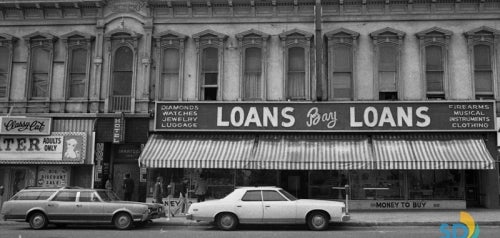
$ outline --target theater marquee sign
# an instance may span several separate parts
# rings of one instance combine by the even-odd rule
[[[340,131],[345,132],[370,131],[495,131],[495,108],[494,101],[425,101],[421,102],[325,102],[308,103],[288,102],[273,103],[237,102],[156,102],[155,131],[294,131],[298,132],[305,131],[325,132]]]

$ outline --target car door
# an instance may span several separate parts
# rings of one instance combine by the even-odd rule
[[[103,214],[103,202],[101,202],[97,195],[94,191],[81,191],[79,194],[78,199],[76,203],[75,213],[79,218],[80,221],[85,222],[108,222],[110,218]]]
[[[296,217],[296,206],[294,201],[290,201],[278,192],[274,190],[262,190],[263,198],[263,222],[270,223],[295,223]]]
[[[247,190],[240,200],[236,201],[235,208],[235,212],[239,219],[240,223],[262,223],[263,212],[262,195],[261,190]]]
[[[46,208],[48,219],[51,221],[68,222],[72,222],[76,220],[75,212],[76,208],[76,203],[77,191],[68,191],[62,190],[57,193],[47,204],[47,208]]]

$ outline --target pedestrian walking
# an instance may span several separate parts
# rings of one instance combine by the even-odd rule
[[[207,182],[204,175],[202,174],[197,182],[197,184],[195,190],[195,194],[197,197],[197,202],[200,202],[205,201],[205,197],[207,192]]]
[[[162,177],[157,177],[155,185],[154,184],[153,197],[154,201],[153,202],[161,204],[163,204],[163,193],[164,195],[163,188],[163,184]]]

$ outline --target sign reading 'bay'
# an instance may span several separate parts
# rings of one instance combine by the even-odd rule
[[[279,103],[213,102],[160,102],[156,103],[155,130],[160,131],[316,131],[320,132],[337,131],[489,131],[494,130],[495,106],[493,101],[445,101],[441,102],[360,102],[338,103],[329,102],[303,103],[285,102]]]

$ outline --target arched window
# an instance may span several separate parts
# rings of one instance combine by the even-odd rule
[[[206,30],[193,35],[193,39],[195,40],[198,58],[198,75],[197,73],[198,80],[199,100],[223,100],[223,91],[224,67],[224,45],[228,36],[211,30]]]
[[[258,100],[265,100],[267,97],[266,77],[267,71],[267,42],[269,38],[268,34],[252,29],[249,30],[235,35],[236,36],[240,50],[240,65],[242,66],[240,72],[240,98],[243,100],[249,100],[253,101]]]
[[[163,32],[158,33],[154,36],[156,44],[155,47],[156,56],[161,67],[156,70],[156,76],[157,78],[156,83],[155,100],[183,100],[184,52],[186,36],[171,30],[168,30]]]
[[[467,39],[468,48],[470,56],[472,81],[471,81],[473,93],[476,99],[494,99],[498,97],[497,92],[498,69],[497,64],[497,49],[496,47],[500,31],[484,26],[464,33]]]
[[[8,84],[9,69],[10,63],[9,64],[10,58],[10,52],[8,48],[6,47],[0,47],[0,98],[4,98],[7,96]]]
[[[305,99],[305,80],[306,82],[305,75],[305,52],[304,48],[300,47],[293,47],[288,50],[288,65],[287,80],[288,78],[287,85],[287,92],[288,98],[293,99]]]
[[[86,90],[87,66],[87,56],[88,52],[87,49],[81,48],[77,48],[72,50],[71,55],[71,66],[69,70],[69,98],[84,98]]]
[[[50,51],[41,47],[37,47],[32,49],[31,58],[32,58],[31,63],[31,98],[35,99],[36,98],[47,98],[49,95],[49,79],[50,55]]]
[[[121,46],[116,50],[114,55],[113,74],[113,81],[112,96],[130,96],[132,91],[133,62],[133,50],[126,46]]]
[[[328,40],[328,70],[327,89],[326,93],[328,100],[354,100],[358,97],[355,94],[355,60],[357,44],[357,40],[359,36],[359,33],[346,29],[342,28],[326,33],[325,34]]]
[[[284,73],[283,89],[284,93],[284,98],[288,100],[310,100],[311,96],[310,67],[311,67],[310,58],[310,52],[311,40],[313,36],[312,34],[298,29],[294,29],[280,34],[279,37],[280,37],[283,49],[284,67],[283,71]]]
[[[375,96],[380,100],[396,100],[403,97],[403,89],[400,77],[400,59],[401,49],[403,42],[404,33],[400,31],[390,28],[385,28],[371,33],[370,36],[371,36],[375,51],[374,72]]]
[[[451,36],[453,33],[450,31],[436,27],[434,27],[415,34],[419,38],[420,50],[420,62],[422,74],[421,75],[424,86],[424,90],[423,97],[427,99],[447,99],[449,95],[448,90],[449,86],[448,71],[448,55],[449,43]]]
[[[217,100],[218,80],[219,76],[218,63],[219,65],[218,58],[218,49],[216,48],[211,47],[203,49],[202,54],[202,68],[201,77],[202,81],[201,90],[201,100]]]
[[[174,100],[178,98],[179,89],[179,71],[180,65],[179,54],[179,50],[174,48],[167,48],[163,50],[163,62],[161,82],[161,89],[162,94],[161,98],[167,100]]]
[[[262,88],[261,84],[262,70],[262,51],[260,48],[252,47],[245,50],[245,66],[244,70],[245,70],[243,82],[244,82],[244,93],[243,98],[249,100],[256,100],[261,99],[261,92]]]

